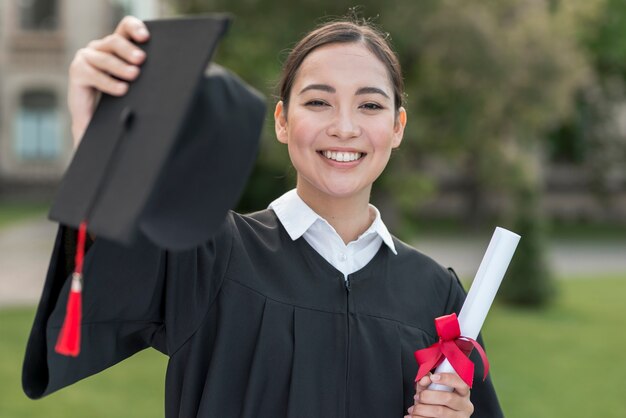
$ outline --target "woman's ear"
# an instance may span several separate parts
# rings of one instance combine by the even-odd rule
[[[288,140],[287,127],[287,122],[285,109],[283,101],[279,101],[276,105],[274,114],[275,124],[275,130],[278,141],[282,143],[287,144]]]
[[[392,148],[396,148],[399,147],[402,141],[405,127],[407,122],[407,115],[406,111],[404,107],[399,107],[398,114],[396,118],[394,129],[394,134],[392,144]]]

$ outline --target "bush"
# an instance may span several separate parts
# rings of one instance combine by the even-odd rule
[[[520,305],[532,307],[543,307],[549,304],[556,295],[556,284],[551,272],[547,261],[546,236],[546,223],[539,209],[539,191],[530,186],[525,186],[516,197],[517,202],[516,213],[512,229],[522,237],[499,291],[499,298],[504,302],[511,305]]]

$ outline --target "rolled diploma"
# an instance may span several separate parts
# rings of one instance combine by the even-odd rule
[[[520,239],[519,235],[500,227],[496,227],[490,242],[468,294],[459,314],[458,320],[460,327],[461,335],[474,339],[477,338],[492,303]],[[451,373],[455,372],[447,359],[435,369],[435,373]],[[428,389],[452,392],[453,389],[447,386],[433,383]]]

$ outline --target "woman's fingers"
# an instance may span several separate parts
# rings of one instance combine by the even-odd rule
[[[473,412],[473,405],[469,399],[470,389],[466,383],[455,373],[440,373],[432,375],[428,375],[419,380],[416,385],[415,404],[408,409],[409,417],[469,417]],[[453,392],[430,390],[427,387],[432,383],[441,384],[453,388]]]
[[[114,34],[120,35],[125,38],[134,40],[136,42],[141,43],[147,41],[149,37],[149,33],[144,23],[139,19],[135,17],[131,16],[125,16],[119,23],[114,32]]]
[[[138,65],[142,64],[146,57],[145,53],[130,40],[122,35],[114,33],[105,37],[104,38],[92,41],[88,44],[87,49],[96,50],[115,55],[125,61],[131,64]]]
[[[438,373],[431,376],[430,379],[435,383],[444,385],[453,388],[455,392],[462,396],[466,396],[470,394],[470,389],[468,385],[455,373]]]
[[[115,96],[120,96],[125,94],[128,89],[128,83],[119,80],[89,65],[84,68],[86,77],[88,81],[88,86],[93,88],[100,92]]]
[[[120,21],[114,33],[103,38],[90,42],[87,46],[76,53],[70,67],[70,72],[68,91],[68,104],[72,119],[72,135],[77,146],[90,120],[101,93],[105,93],[115,96],[122,96],[128,91],[129,83],[137,78],[140,72],[139,66],[146,60],[146,54],[135,44],[145,42],[149,39],[150,35],[144,23],[135,17],[128,16]]]
[[[416,384],[416,394],[418,394],[422,391],[427,389],[430,385],[432,383],[431,379],[431,375],[429,372],[429,374],[421,378]]]
[[[132,65],[129,64],[114,55],[94,49],[84,49],[83,56],[87,63],[92,67],[120,79],[130,81],[134,80],[139,74],[140,70],[138,66]]]
[[[431,390],[424,390],[419,396],[419,404],[435,406],[445,406],[445,407],[455,411],[464,411],[468,409],[469,401],[467,397],[461,396],[454,392],[450,392]]]
[[[75,57],[70,67],[70,77],[69,96],[70,108],[72,111],[72,103],[80,98],[84,95],[95,95],[95,90],[117,96],[125,94],[128,88],[128,84],[126,82],[116,79],[103,70],[92,65],[87,57],[92,52],[85,50],[81,50]],[[85,88],[90,89],[85,91]]]
[[[70,67],[70,85],[75,85],[75,89],[70,88],[70,92],[75,92],[79,99],[81,95],[92,94],[89,90],[80,90],[87,88],[117,96],[125,94],[128,89],[128,82],[136,79],[140,72],[139,65],[146,59],[146,54],[131,41],[146,41],[149,37],[146,26],[138,19],[127,15],[118,25],[114,33],[103,38],[90,42],[86,47],[78,51]],[[75,101],[74,97],[70,97],[70,102]]]

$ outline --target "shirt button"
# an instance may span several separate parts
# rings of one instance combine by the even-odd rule
[[[340,261],[344,262],[348,259],[347,258],[346,254],[342,252],[342,253],[339,254],[339,257]]]

